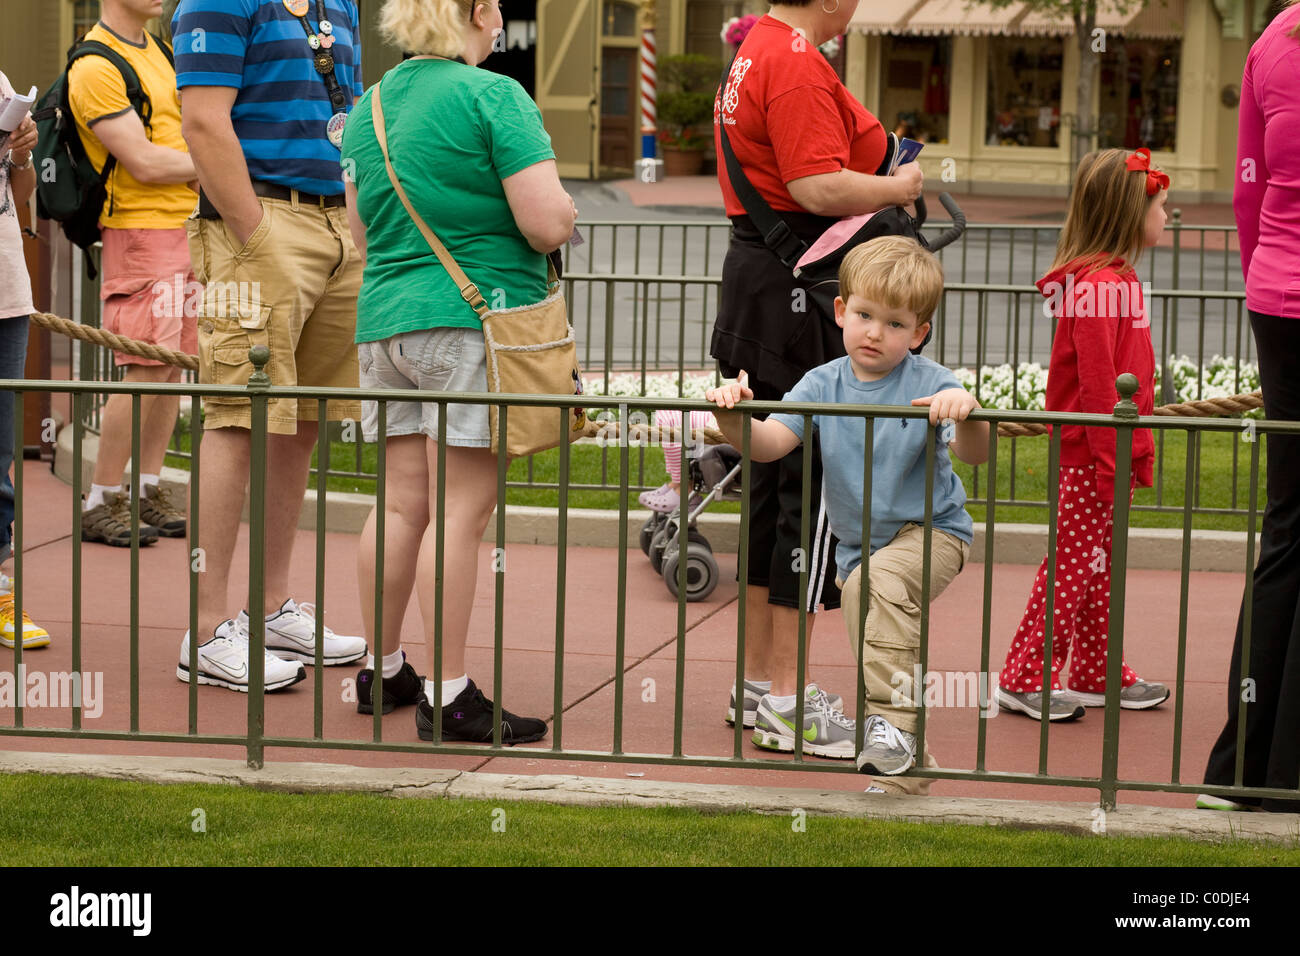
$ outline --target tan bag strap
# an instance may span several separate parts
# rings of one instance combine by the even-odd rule
[[[381,102],[381,83],[377,83],[372,90],[372,110],[375,132],[386,166],[389,177],[397,194],[409,215],[443,266],[456,284],[462,297],[476,312],[481,319],[488,311],[488,307],[479,290],[459,266],[443,244],[414,209],[395,171],[389,155],[384,117]]]

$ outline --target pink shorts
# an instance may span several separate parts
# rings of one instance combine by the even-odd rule
[[[101,298],[103,302],[103,328],[116,334],[192,355],[197,353],[197,314],[203,298],[203,290],[192,273],[185,229],[120,229],[104,228],[102,232]],[[164,363],[115,351],[115,361],[118,366],[131,364],[158,366]]]

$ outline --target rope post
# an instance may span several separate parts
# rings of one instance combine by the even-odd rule
[[[640,14],[642,31],[639,70],[640,81],[641,157],[636,163],[638,180],[647,183],[662,181],[662,160],[656,158],[657,97],[656,92],[657,79],[656,67],[655,21],[656,15],[655,0],[642,0]]]

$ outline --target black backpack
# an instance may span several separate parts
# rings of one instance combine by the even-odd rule
[[[151,135],[152,104],[132,66],[113,49],[100,42],[83,39],[74,44],[68,53],[65,69],[40,99],[32,116],[38,127],[38,143],[34,153],[38,168],[37,207],[39,217],[59,222],[68,240],[85,250],[100,240],[99,219],[108,196],[106,185],[118,162],[110,152],[101,171],[96,171],[85,151],[69,102],[68,72],[77,60],[86,56],[101,56],[109,60],[122,75],[129,101]],[[151,34],[170,63],[174,63],[171,47],[155,35]],[[97,272],[89,256],[85,258],[88,277],[94,279]]]

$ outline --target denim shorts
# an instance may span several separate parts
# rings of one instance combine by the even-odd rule
[[[487,392],[484,340],[480,329],[456,328],[436,328],[401,333],[382,340],[361,343],[357,345],[361,388],[415,389],[451,392]],[[487,406],[448,403],[447,408],[446,445],[487,448],[491,445]],[[435,403],[389,402],[387,406],[386,437],[420,434],[437,441],[439,405]],[[376,441],[378,433],[378,402],[364,401],[361,424],[366,442]]]

